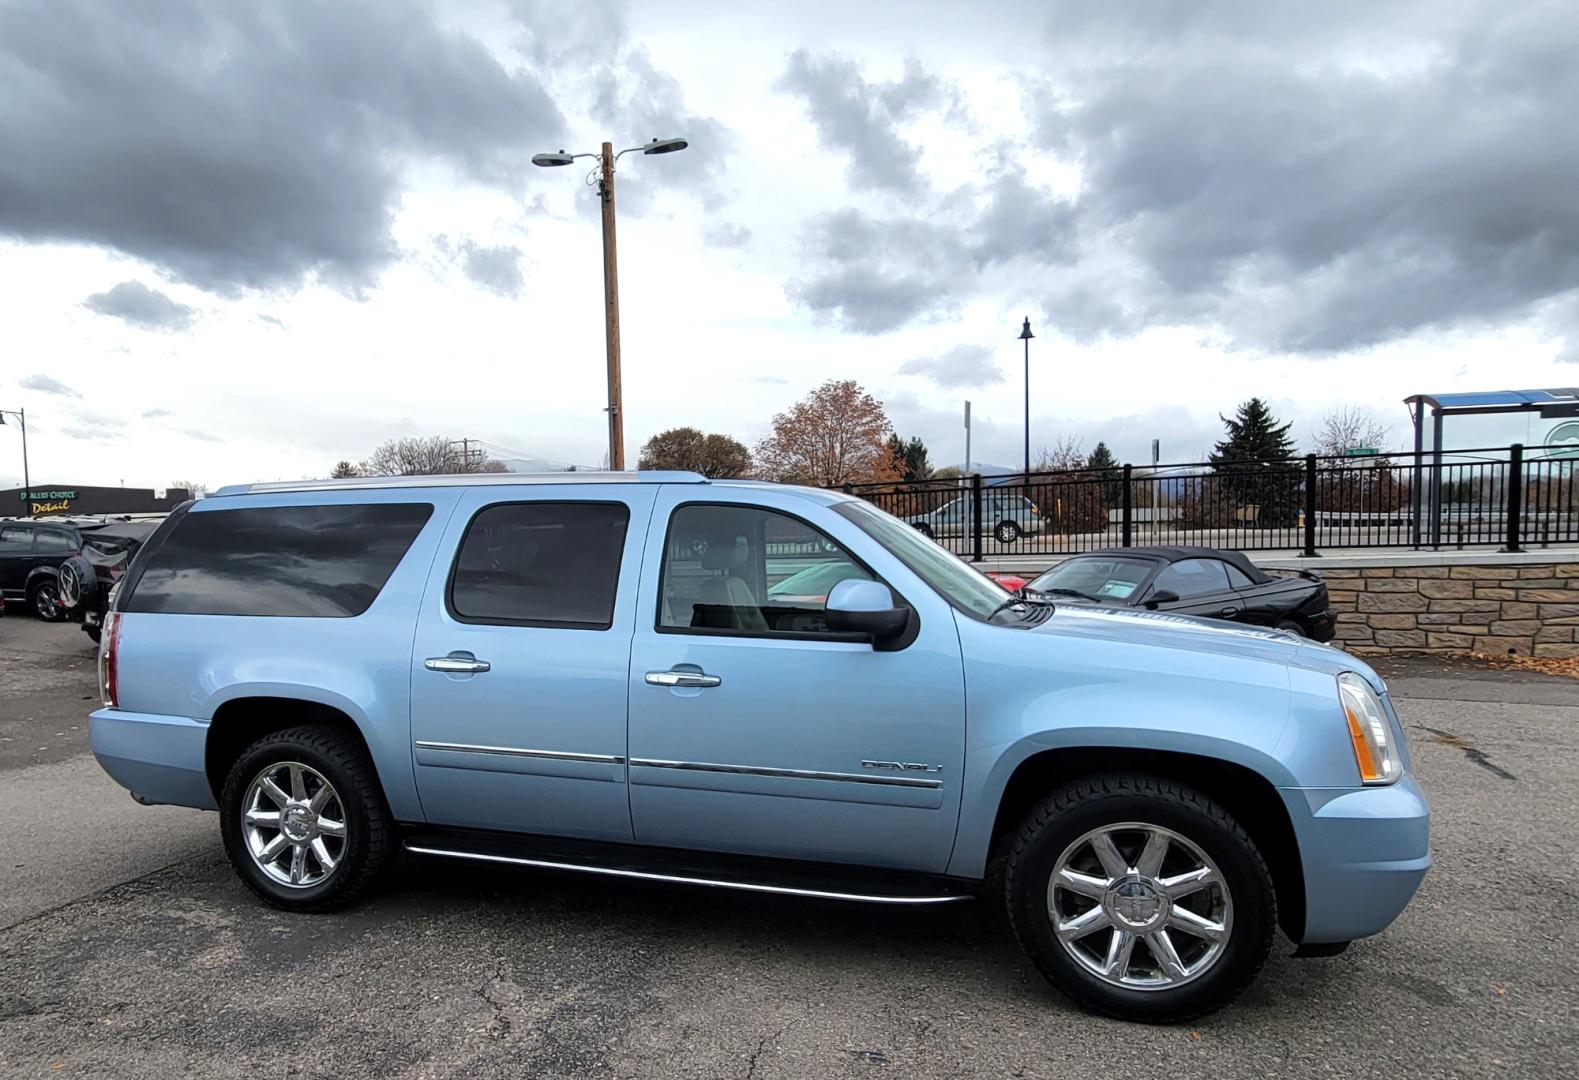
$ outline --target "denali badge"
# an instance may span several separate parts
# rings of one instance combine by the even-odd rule
[[[862,760],[862,768],[903,771],[914,771],[930,773],[942,772],[942,766],[937,766],[921,763],[911,763],[892,761]]]

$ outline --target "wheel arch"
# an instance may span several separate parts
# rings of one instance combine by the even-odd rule
[[[1246,765],[1221,758],[1174,750],[1107,746],[1070,746],[1044,750],[1026,757],[1014,769],[1001,793],[989,841],[989,859],[996,859],[1027,813],[1050,791],[1081,777],[1104,773],[1155,776],[1188,785],[1221,804],[1251,836],[1269,866],[1278,902],[1279,924],[1291,939],[1299,942],[1304,932],[1306,909],[1304,874],[1297,837],[1285,803],[1268,777]]]
[[[50,566],[40,566],[32,569],[24,581],[24,594],[29,594],[41,581],[58,581],[58,567]]]
[[[345,711],[327,703],[299,698],[263,695],[232,698],[222,703],[213,713],[204,746],[204,770],[210,788],[218,804],[225,780],[232,766],[247,746],[269,734],[308,724],[331,727],[348,735],[372,758],[368,740],[355,720]]]

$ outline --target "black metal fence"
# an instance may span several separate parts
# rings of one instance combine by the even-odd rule
[[[1200,463],[956,478],[843,487],[908,522],[963,557],[1061,555],[1116,546],[1187,545],[1244,550],[1293,550],[1312,557],[1323,548],[1459,548],[1495,545],[1507,551],[1579,541],[1579,503],[1572,446],[1515,446],[1435,452]]]

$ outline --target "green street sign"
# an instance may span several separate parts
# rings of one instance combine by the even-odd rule
[[[1353,447],[1344,451],[1344,456],[1350,457],[1377,456],[1380,452],[1378,448],[1372,447]]]

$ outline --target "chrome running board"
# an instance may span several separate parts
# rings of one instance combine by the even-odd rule
[[[560,860],[484,853],[432,846],[407,841],[403,847],[411,853],[559,871],[565,871],[640,880],[837,901],[908,906],[937,905],[974,899],[969,893],[944,893],[925,895],[866,894],[713,878],[614,867]]]

